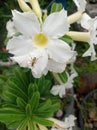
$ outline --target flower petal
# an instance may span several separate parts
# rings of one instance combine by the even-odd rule
[[[69,61],[73,56],[74,55],[74,51],[72,51],[69,45],[65,42],[61,40],[57,39],[53,39],[49,41],[48,51],[49,57],[55,61],[60,63],[64,63],[65,61],[65,63]]]
[[[66,93],[65,89],[66,89],[64,85],[65,84],[61,85],[54,85],[50,92],[54,95],[56,96],[57,95],[61,96],[59,97],[62,98],[64,97]]]
[[[31,40],[26,38],[22,36],[17,36],[19,37],[14,37],[10,40],[9,41],[7,45],[7,50],[10,51],[8,52],[17,56],[21,55],[25,55],[33,51],[34,49],[34,48],[33,44]]]
[[[88,30],[90,29],[89,19],[90,21],[91,17],[86,13],[85,12],[82,16],[81,20],[80,21],[82,27]]]
[[[11,61],[12,60],[16,62],[22,67],[27,67],[28,65],[29,56],[27,55],[23,55],[21,56],[15,56],[11,57]]]
[[[15,10],[12,11],[13,17],[13,21],[15,26],[18,31],[26,36],[30,36],[31,37],[37,33],[40,32],[40,27],[39,22],[37,18],[34,13],[26,12],[22,13]]]
[[[14,28],[14,24],[13,21],[9,20],[6,25],[6,28],[8,32],[7,37],[11,37],[17,33],[18,33],[15,27]]]
[[[43,50],[39,50],[41,51],[37,50],[36,54],[33,54],[32,57],[36,57],[37,60],[34,66],[31,66],[32,73],[35,78],[40,78],[44,73],[45,69],[47,66],[48,61],[48,57],[45,51]]]
[[[96,53],[95,49],[93,44],[91,43],[89,48],[83,55],[83,57],[91,56],[91,61],[97,60]]]
[[[50,71],[58,73],[60,73],[64,71],[66,66],[66,63],[59,63],[52,60],[49,60],[48,63],[47,69]]]
[[[76,5],[78,10],[85,11],[86,3],[86,1],[84,0],[73,0]]]
[[[91,44],[93,44],[97,45],[97,17],[94,18],[90,20],[89,19],[90,29],[90,33],[91,41],[90,39]]]
[[[41,74],[44,74],[44,71],[47,65],[48,59],[48,57],[45,51],[43,50],[37,50],[29,54],[20,56],[15,56],[11,58],[13,60],[18,63],[21,67],[27,67],[31,69],[32,73],[32,74],[35,78],[39,78],[43,75]],[[35,61],[32,60],[36,59],[35,60]]]
[[[58,38],[62,36],[67,32],[68,32],[69,28],[69,24],[67,20],[67,13],[64,9],[59,12],[56,12],[49,15],[44,22],[43,27],[43,33],[44,33],[49,36],[56,38]]]

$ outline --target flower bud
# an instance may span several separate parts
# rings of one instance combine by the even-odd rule
[[[38,0],[30,0],[30,3],[34,11],[38,17],[40,20],[42,16],[42,13],[39,5]]]
[[[25,12],[32,12],[32,9],[28,6],[24,0],[17,0],[22,11]]]

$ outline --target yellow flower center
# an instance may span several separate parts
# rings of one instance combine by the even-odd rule
[[[34,41],[37,46],[42,47],[46,46],[48,42],[48,38],[42,33],[40,33],[34,36]]]

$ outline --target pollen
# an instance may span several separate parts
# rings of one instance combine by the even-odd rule
[[[46,36],[42,33],[40,33],[34,36],[34,41],[37,46],[42,47],[46,46],[48,42],[48,40],[47,36]]]

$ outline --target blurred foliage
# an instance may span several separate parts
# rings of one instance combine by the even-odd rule
[[[66,6],[67,4],[66,9],[67,10],[68,10],[72,9],[75,5],[73,1],[71,0],[67,0],[66,2],[67,2]]]
[[[6,37],[6,32],[7,34],[6,29],[6,23],[10,18],[11,20],[11,10],[14,9],[19,9],[19,7],[17,3],[17,0],[11,1],[13,0],[0,0],[0,48],[2,46]]]
[[[60,107],[61,99],[60,101],[59,97],[56,97],[49,93],[52,86],[52,82],[51,78],[42,76],[41,78],[37,79],[33,78],[33,77],[30,70],[28,69],[24,69],[19,67],[15,67],[10,71],[8,70],[4,71],[2,75],[0,75],[0,89],[3,91],[0,91],[1,100],[0,109],[0,121],[6,123],[7,127],[10,129],[17,128],[17,126],[19,130],[22,130],[27,124],[29,128],[32,126],[34,130],[35,130],[35,126],[37,127],[38,123],[39,124],[46,126],[52,126],[52,124],[53,122],[47,120],[47,118],[52,117],[54,114]],[[29,129],[29,130],[33,130],[31,129]]]

